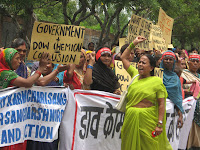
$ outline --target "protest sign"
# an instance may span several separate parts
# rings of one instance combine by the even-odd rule
[[[120,112],[115,109],[114,110],[115,106],[119,100],[119,96],[114,94],[100,91],[88,90],[69,90],[69,101],[64,114],[61,125],[60,130],[60,143],[59,150],[67,150],[65,149],[73,150],[111,150],[109,149],[117,150],[121,150],[121,141],[120,134],[124,119],[124,113]],[[171,145],[173,149],[178,149],[179,141],[180,139],[183,140],[187,139],[187,135],[186,133],[190,130],[184,130],[177,128],[177,121],[178,115],[174,108],[174,104],[169,100],[167,100],[166,109],[167,122],[166,123],[166,133]],[[189,121],[193,116],[196,100],[192,97],[183,100],[184,116],[184,123]],[[180,135],[184,135],[181,138]]]
[[[33,27],[31,41],[30,51],[28,56],[28,60],[39,60],[43,52],[47,52],[51,54],[52,56],[52,62],[58,64],[68,64],[66,63],[78,64],[80,59],[81,49],[83,45],[83,44],[85,29],[84,27],[71,25],[56,24],[40,22],[35,22]]]
[[[174,19],[170,17],[166,14],[162,8],[160,8],[159,13],[158,21],[158,25],[159,25],[163,33],[163,36],[165,40],[167,45],[172,43],[171,42],[172,31]]]
[[[128,29],[128,42],[131,43],[136,37],[140,35],[140,36],[144,36],[146,39],[145,41],[140,43],[137,46],[136,44],[136,48],[145,49],[143,50],[149,51],[150,45],[150,34],[152,26],[152,21],[150,21],[139,16],[133,14],[131,17],[130,24],[129,22]]]
[[[163,37],[162,30],[161,31],[160,26],[156,25],[152,25],[151,33],[150,36],[152,47],[157,50],[161,50],[165,51],[167,50],[167,46]]]
[[[119,38],[119,48],[120,50],[122,46],[126,44],[130,44],[128,43],[128,39],[126,38]]]
[[[64,92],[64,88],[52,88],[34,87],[32,88],[21,88],[2,90],[0,92],[0,106],[1,110],[0,115],[0,122],[1,126],[0,131],[0,147],[2,147],[24,142],[26,140],[31,140],[45,142],[52,142],[58,138],[58,129],[64,112],[65,106],[68,100],[68,95]]]
[[[119,90],[122,92],[126,90],[127,88],[127,87],[131,81],[131,77],[125,69],[124,69],[122,61],[115,60],[115,73],[118,79],[119,84],[120,82],[120,86]],[[161,78],[163,81],[163,69],[161,68],[154,68],[154,75]],[[136,69],[138,68],[138,64],[133,62],[130,64],[133,65]]]

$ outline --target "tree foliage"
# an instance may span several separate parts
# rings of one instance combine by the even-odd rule
[[[0,5],[0,13],[12,17],[14,23],[17,25],[20,37],[26,38],[28,40],[30,37],[30,33],[27,33],[27,29],[31,30],[34,20],[77,25],[86,26],[84,27],[102,31],[99,41],[99,45],[103,45],[110,40],[108,35],[112,32],[115,36],[115,39],[111,42],[116,43],[119,37],[126,36],[128,23],[132,13],[136,14],[145,18],[151,20],[156,24],[158,19],[159,10],[160,6],[170,17],[174,18],[174,24],[173,28],[172,41],[174,45],[178,45],[180,47],[192,47],[199,46],[199,37],[200,29],[199,31],[200,23],[200,2],[195,0],[164,0],[166,1],[158,0],[27,0],[1,0]],[[22,27],[17,21],[17,16],[22,17],[25,23]]]

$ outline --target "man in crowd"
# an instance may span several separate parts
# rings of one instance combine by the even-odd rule
[[[19,38],[17,38],[13,40],[11,44],[11,47],[15,49],[19,52],[20,56],[21,63],[20,64],[20,65],[17,70],[14,71],[20,76],[24,78],[29,78],[27,77],[31,75],[29,74],[30,72],[29,68],[25,65],[25,60],[27,51],[27,47],[26,43],[23,39]]]

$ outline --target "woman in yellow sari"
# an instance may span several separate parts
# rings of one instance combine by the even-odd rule
[[[126,107],[125,117],[121,133],[121,137],[122,141],[121,148],[123,150],[172,150],[171,145],[170,145],[166,135],[165,125],[166,123],[166,112],[165,107],[166,105],[167,91],[160,78],[153,76],[154,68],[156,65],[154,58],[150,55],[143,55],[140,59],[138,63],[138,70],[131,65],[127,59],[129,56],[132,49],[139,43],[144,41],[146,38],[139,36],[132,42],[122,55],[121,57],[124,67],[131,76],[132,77],[136,76],[139,72],[139,76],[137,76],[133,82],[129,87],[127,97],[128,101]],[[152,133],[155,133],[153,138]]]

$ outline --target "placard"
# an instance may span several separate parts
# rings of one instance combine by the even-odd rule
[[[172,31],[174,19],[168,16],[162,8],[160,8],[159,13],[158,21],[158,25],[159,25],[163,33],[163,36],[165,40],[167,45],[172,43],[171,42]]]
[[[126,44],[130,44],[128,43],[128,39],[126,38],[119,38],[119,48],[120,50],[122,46]]]
[[[150,35],[151,43],[153,48],[151,49],[155,48],[153,49],[165,51],[167,50],[167,46],[165,41],[163,37],[162,30],[161,30],[159,25],[152,25],[151,33]]]
[[[131,43],[136,37],[140,35],[140,36],[144,36],[146,39],[145,41],[140,43],[136,45],[136,48],[143,49],[146,51],[149,51],[150,49],[150,34],[152,26],[152,21],[150,21],[139,16],[133,14],[131,17],[130,24],[129,22],[128,29],[128,42]]]
[[[58,64],[65,64],[70,63],[75,64],[79,64],[81,49],[83,45],[84,36],[85,32],[85,28],[80,26],[69,25],[57,24],[48,23],[40,22],[35,22],[34,25],[32,32],[31,42],[30,51],[28,56],[28,60],[38,60],[40,59],[43,52],[47,52],[51,54],[52,62]]]

